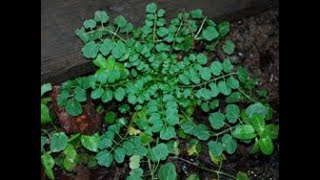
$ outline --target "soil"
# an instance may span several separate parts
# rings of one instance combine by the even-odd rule
[[[233,58],[239,60],[241,64],[245,66],[251,74],[259,77],[259,82],[258,87],[269,91],[268,100],[274,110],[274,118],[273,122],[278,123],[279,109],[279,16],[278,7],[272,7],[264,12],[254,16],[234,20],[231,25],[231,29],[230,36],[236,45],[236,52]],[[246,172],[252,180],[274,180],[279,179],[279,142],[275,141],[275,151],[271,156],[259,155],[251,155],[247,145],[239,145],[237,151],[232,155],[228,155],[222,166],[222,171],[227,172],[231,174],[235,174],[239,171]],[[78,167],[78,173],[71,175],[66,174],[63,170],[56,168],[55,172],[57,179],[125,179],[125,175],[129,173],[128,163],[126,160],[124,164],[118,165],[114,164],[112,169],[100,167],[89,171],[83,167]],[[200,179],[216,179],[216,175],[196,168],[196,167],[178,159],[168,159],[175,164],[178,172],[179,179],[183,179],[194,172],[198,172]],[[207,152],[206,146],[202,146],[202,155],[199,156],[199,162],[203,165],[211,169],[220,168],[212,162]],[[182,154],[182,158],[194,163],[196,159],[191,158]],[[204,121],[205,116],[198,115],[198,121]],[[220,176],[220,180],[229,179],[224,176]]]

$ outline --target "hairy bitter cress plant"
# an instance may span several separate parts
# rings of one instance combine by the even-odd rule
[[[198,9],[190,12],[182,12],[168,24],[164,18],[165,10],[157,8],[155,3],[146,5],[146,17],[145,24],[139,28],[135,28],[122,16],[116,17],[112,22],[105,11],[96,11],[93,18],[85,21],[82,27],[74,32],[85,44],[82,50],[84,57],[92,61],[99,69],[92,75],[63,82],[58,100],[58,105],[64,107],[71,116],[77,116],[82,114],[81,104],[87,101],[88,96],[107,107],[117,102],[118,112],[109,111],[105,113],[105,121],[108,125],[107,130],[102,134],[98,132],[91,136],[77,134],[68,138],[63,132],[57,132],[41,137],[43,167],[48,177],[54,179],[52,168],[56,164],[69,171],[79,162],[80,156],[77,152],[79,144],[94,154],[95,159],[100,166],[110,167],[114,162],[123,163],[125,159],[129,159],[130,172],[126,179],[152,179],[169,180],[178,178],[174,164],[169,161],[165,163],[168,158],[174,158],[191,163],[179,157],[180,151],[178,137],[189,140],[188,147],[188,155],[197,156],[201,151],[201,141],[207,145],[210,157],[214,163],[219,164],[226,158],[225,154],[231,154],[235,153],[238,143],[252,143],[251,152],[255,153],[259,151],[269,156],[274,149],[272,140],[277,139],[279,126],[271,123],[272,109],[266,102],[258,102],[264,91],[258,91],[258,97],[252,90],[255,85],[255,81],[249,77],[247,71],[237,63],[232,63],[229,56],[234,53],[235,45],[227,36],[230,29],[229,21],[217,24],[202,14],[202,10]],[[235,176],[216,170],[209,169],[193,163],[193,165],[216,174],[218,177],[222,175],[235,179],[248,179],[247,175],[240,172]],[[226,60],[208,59],[208,53],[217,51],[219,47],[227,56]],[[199,121],[193,114],[197,106],[208,115],[208,122]],[[52,120],[48,116],[48,108],[42,102],[41,107],[45,112],[40,115],[46,122]],[[63,151],[56,162],[51,154]],[[143,162],[147,163],[148,172],[144,171],[139,165]],[[50,152],[43,148],[46,143],[50,144]],[[76,139],[80,139],[78,144],[71,142]],[[122,128],[128,129],[123,134]],[[51,90],[47,84],[47,91]]]

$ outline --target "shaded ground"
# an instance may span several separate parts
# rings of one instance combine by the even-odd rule
[[[237,46],[236,54],[233,58],[238,59],[253,75],[257,75],[260,78],[258,87],[265,89],[269,92],[268,99],[275,111],[274,122],[278,123],[279,97],[279,34],[278,8],[273,8],[255,16],[240,19],[233,21],[230,36]],[[236,153],[228,156],[222,167],[222,170],[231,174],[235,174],[240,171],[246,172],[252,180],[274,180],[279,179],[279,142],[275,143],[275,151],[271,156],[257,155],[250,155],[246,146],[240,145]],[[57,173],[57,179],[108,179],[124,179],[129,170],[127,160],[123,164],[119,165],[113,169],[100,167],[92,170],[89,172],[81,167],[77,168],[78,175],[68,175],[57,167],[54,172]],[[200,171],[193,166],[177,159],[170,159],[176,166],[180,179],[184,179],[185,177],[193,172],[199,172],[200,179],[211,179],[215,176],[204,171]],[[199,161],[208,168],[217,169],[218,167],[210,161],[209,155],[203,152],[208,152],[203,145],[202,154],[199,158]],[[183,158],[194,163],[194,159],[182,155]],[[205,116],[197,116],[199,121]],[[219,179],[228,179],[223,176]]]

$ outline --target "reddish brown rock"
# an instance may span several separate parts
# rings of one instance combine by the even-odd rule
[[[69,134],[72,133],[76,133],[81,132],[79,133],[90,135],[97,131],[100,126],[101,122],[101,118],[100,117],[96,112],[93,104],[90,98],[89,97],[86,103],[82,105],[83,114],[79,116],[74,117],[69,115],[63,107],[59,107],[57,101],[58,103],[58,96],[60,92],[60,86],[54,86],[52,91],[50,95],[53,100],[53,105],[55,113],[56,113],[60,123],[61,127],[65,133]]]

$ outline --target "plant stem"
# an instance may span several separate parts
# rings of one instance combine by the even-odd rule
[[[183,13],[183,19],[185,23],[187,26],[187,27],[189,30],[191,34],[192,38],[192,45],[191,49],[193,49],[195,45],[195,36],[193,31],[189,23],[185,14],[185,10],[184,9],[182,15]]]
[[[224,79],[225,77],[237,74],[238,73],[233,72],[233,73],[226,74],[210,80],[196,85],[192,85],[182,86],[179,87],[191,87],[192,88],[201,86],[209,83],[220,79]]]
[[[77,134],[71,137],[68,141],[69,143],[78,138],[81,134],[82,133],[77,133]]]
[[[155,47],[156,41],[156,30],[157,16],[155,12],[154,14],[155,18],[154,22],[153,31],[153,43]]]
[[[201,24],[201,25],[196,35],[195,34],[195,39],[197,39],[197,37],[200,33],[207,18],[208,17],[205,17]]]
[[[218,136],[227,132],[230,131],[236,127],[237,126],[232,126],[234,127],[231,127],[222,131],[218,133],[213,134],[212,136]]]
[[[95,31],[89,31],[88,34],[95,33],[93,32],[100,31],[106,31],[111,34],[123,41],[125,42],[127,41],[120,36],[116,34],[118,33],[116,33],[105,27],[102,28],[100,28]]]
[[[238,91],[241,93],[247,98],[253,102],[255,102],[257,101],[253,99],[253,98],[248,95],[243,91],[239,88],[238,87]]]
[[[174,157],[170,156],[170,158],[178,159],[185,162],[198,168],[206,171],[214,173],[219,174],[230,177],[231,178],[236,179],[236,177],[231,175],[232,174],[230,174],[223,172],[215,170],[212,170],[208,168],[201,166],[200,166],[189,161],[179,157]]]
[[[152,164],[151,163],[150,158],[146,158],[148,159],[148,166],[150,171],[151,179],[152,180],[154,180],[154,172],[152,168]],[[149,151],[151,151],[151,148],[149,143],[148,146]]]
[[[184,21],[181,21],[178,29],[175,35],[171,50],[170,49],[170,54],[172,54],[173,49],[175,45],[176,39],[181,29],[183,22]]]
[[[46,134],[47,134],[50,139],[51,139],[51,135],[47,132],[48,131],[44,129],[40,129]]]

